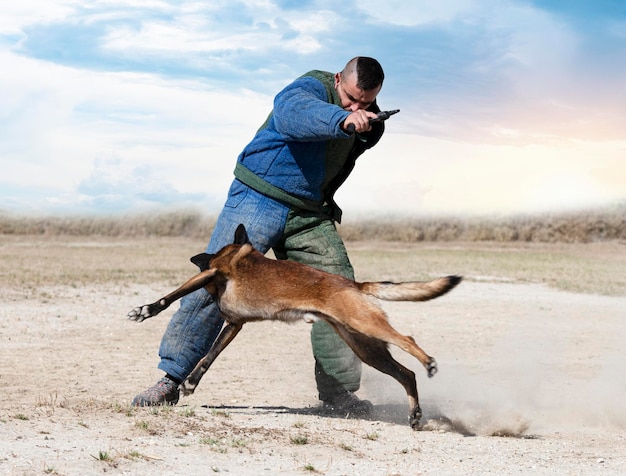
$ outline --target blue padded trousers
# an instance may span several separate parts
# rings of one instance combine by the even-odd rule
[[[251,242],[256,249],[265,254],[272,247],[278,259],[289,259],[353,279],[353,270],[343,243],[332,220],[324,214],[299,211],[259,193],[235,179],[230,189],[226,203],[217,221],[206,251],[213,254],[233,241],[235,229],[240,223],[244,224]],[[222,328],[223,320],[211,297],[205,290],[201,289],[182,298],[179,308],[172,317],[162,339],[159,351],[160,359],[159,368],[182,382],[189,375],[201,358],[207,354]],[[355,391],[359,388],[361,375],[361,362],[330,326],[323,322],[317,322],[312,326],[311,333],[312,348],[315,359],[315,375],[320,399],[325,400],[345,390]]]

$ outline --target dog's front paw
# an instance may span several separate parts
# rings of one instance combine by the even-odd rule
[[[432,378],[438,371],[437,363],[436,363],[435,359],[431,358],[431,360],[426,367],[427,373],[429,378]]]
[[[127,314],[127,318],[134,321],[139,322],[154,316],[161,312],[167,306],[164,306],[162,301],[154,303],[135,308]]]

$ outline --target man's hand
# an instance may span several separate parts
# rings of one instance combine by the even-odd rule
[[[371,126],[370,119],[376,119],[378,114],[364,110],[360,109],[352,113],[345,119],[342,127],[345,132],[350,133],[356,132],[359,133],[366,132],[371,130]]]
[[[399,112],[399,108],[394,110],[381,111],[376,114],[363,110],[359,110],[351,114],[345,119],[342,127],[344,131],[350,134],[357,132],[365,132],[371,130],[371,124],[375,122],[381,122],[386,120],[393,115]],[[363,127],[363,121],[367,121],[367,127]]]

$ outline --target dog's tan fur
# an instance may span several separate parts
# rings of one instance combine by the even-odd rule
[[[142,321],[157,314],[181,297],[203,287],[215,298],[226,323],[210,351],[198,364],[181,387],[185,395],[193,393],[200,380],[215,359],[236,336],[246,322],[265,320],[280,320],[288,322],[299,320],[310,322],[322,320],[330,324],[363,362],[395,378],[404,387],[408,397],[410,410],[409,420],[412,427],[417,429],[421,415],[414,373],[393,359],[386,344],[394,344],[419,360],[432,377],[437,371],[435,360],[424,352],[411,337],[399,334],[389,323],[386,314],[370,296],[384,300],[421,301],[437,297],[449,291],[462,279],[457,276],[448,276],[425,282],[407,282],[403,283],[375,282],[360,283],[292,261],[268,259],[250,245],[244,226],[240,225],[235,234],[235,243],[227,246],[214,255],[200,254],[191,259],[203,269],[179,288],[153,304],[136,308],[127,315],[131,320]]]

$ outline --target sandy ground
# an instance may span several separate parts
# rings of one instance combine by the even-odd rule
[[[422,431],[412,431],[407,424],[407,403],[401,387],[392,379],[366,367],[359,396],[372,400],[376,410],[370,419],[336,418],[318,411],[307,324],[262,323],[248,325],[207,374],[194,395],[167,409],[134,409],[128,405],[135,394],[162,376],[156,368],[158,343],[173,309],[141,324],[124,319],[130,308],[152,301],[171,289],[171,280],[164,279],[147,285],[123,281],[101,285],[43,285],[34,293],[3,282],[0,306],[0,474],[57,474],[61,475],[142,474],[186,475],[195,474],[455,475],[459,474],[626,475],[626,351],[626,298],[568,293],[543,286],[479,278],[469,279],[448,295],[428,303],[385,303],[393,326],[414,338],[439,363],[439,373],[431,380],[413,359],[394,351],[397,358],[416,371],[424,415]]]

